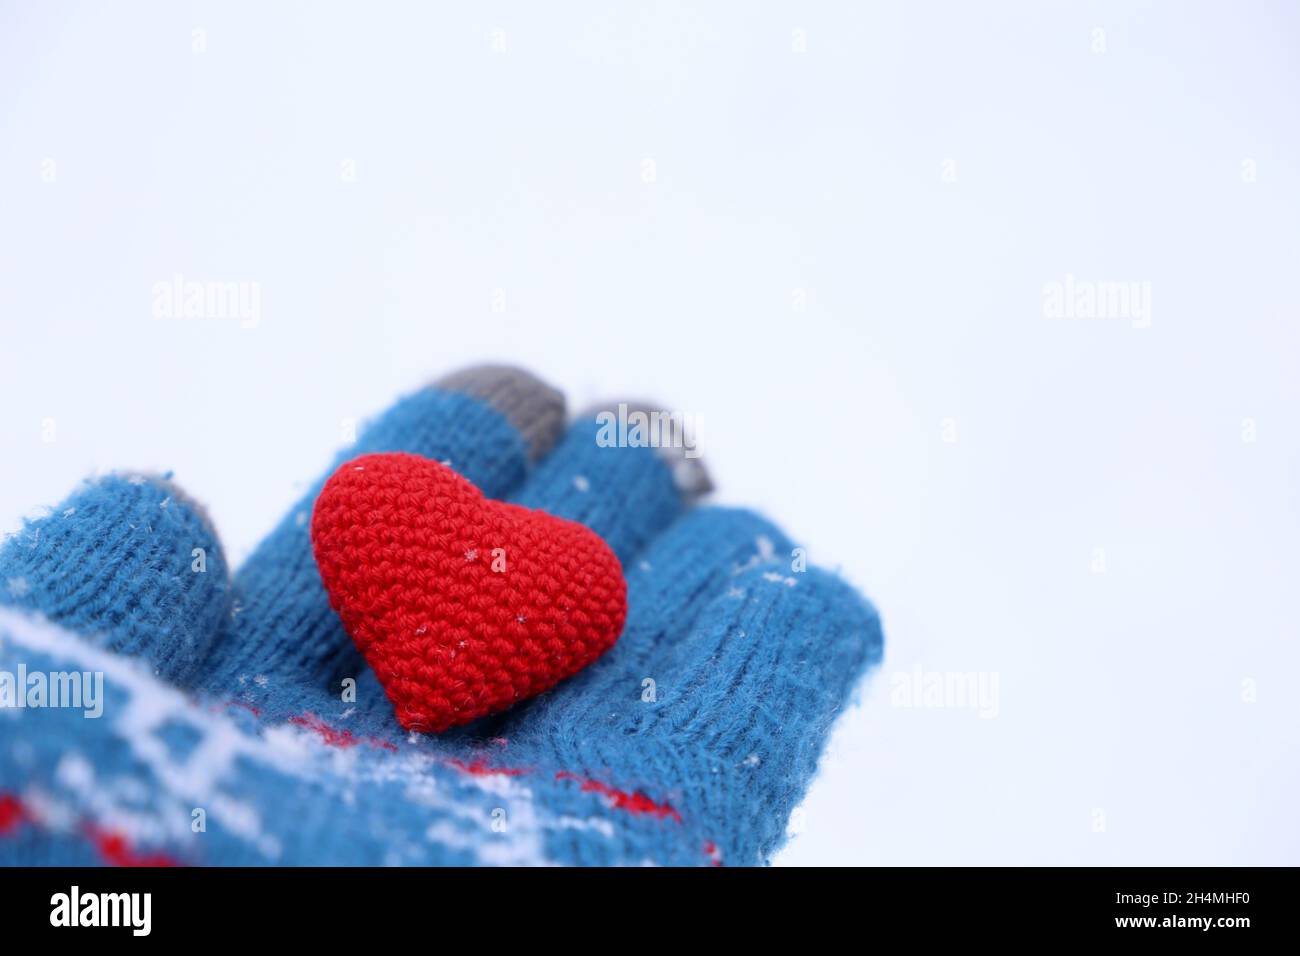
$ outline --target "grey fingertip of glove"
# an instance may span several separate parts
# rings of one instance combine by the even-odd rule
[[[693,432],[686,417],[679,413],[670,412],[657,403],[640,400],[617,400],[597,403],[589,407],[577,417],[581,420],[592,419],[621,428],[620,422],[633,422],[640,416],[648,424],[646,437],[672,475],[675,486],[685,502],[690,504],[714,490],[713,482],[696,443],[697,436]]]
[[[216,526],[206,506],[196,498],[187,492],[170,477],[171,473],[143,470],[121,471],[113,471],[112,476],[121,478],[132,484],[148,483],[162,491],[173,501],[182,505],[193,513],[208,533],[212,541],[219,543],[219,539]]]
[[[523,438],[528,448],[530,461],[535,462],[549,452],[564,431],[566,420],[566,403],[563,394],[530,372],[516,366],[485,364],[466,368],[450,373],[434,382],[433,387],[446,391],[458,392],[483,401],[500,413]]]

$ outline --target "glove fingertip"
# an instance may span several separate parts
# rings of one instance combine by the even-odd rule
[[[142,659],[164,676],[173,677],[200,659],[229,606],[229,578],[221,545],[204,510],[165,475],[115,472],[87,483],[46,515],[30,521],[0,547],[0,602],[38,613],[110,650]]]

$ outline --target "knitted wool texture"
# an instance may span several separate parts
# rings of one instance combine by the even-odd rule
[[[311,488],[231,580],[207,519],[165,480],[110,476],[87,486],[0,546],[0,621],[0,863],[378,864],[751,864],[764,862],[784,840],[787,817],[806,791],[830,725],[883,647],[875,610],[832,573],[790,570],[791,541],[766,520],[746,510],[689,505],[660,449],[599,446],[596,421],[584,416],[558,438],[532,418],[516,426],[520,394],[555,394],[521,372],[506,389],[435,386],[408,397],[371,425],[331,469],[359,454],[401,452],[448,463],[486,495],[580,523],[601,537],[626,570],[627,616],[620,639],[592,664],[532,700],[437,736],[406,732],[394,718],[393,706],[332,610],[311,552],[310,518],[324,479]],[[14,708],[4,700],[4,673],[102,673],[102,717],[71,707]],[[206,829],[192,828],[195,807],[206,811]],[[513,395],[509,412],[492,404],[497,394]]]
[[[325,485],[315,505],[311,536],[322,580],[336,611],[395,706],[397,719],[405,729],[438,732],[505,709],[543,691],[597,659],[618,639],[626,614],[626,591],[619,561],[599,537],[584,526],[517,505],[487,501],[474,485],[438,462],[407,454],[365,455],[342,465]]]

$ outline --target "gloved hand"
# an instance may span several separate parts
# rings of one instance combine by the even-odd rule
[[[759,864],[783,842],[787,817],[805,792],[831,724],[866,668],[880,661],[882,637],[875,610],[837,577],[814,568],[792,569],[792,544],[779,530],[750,511],[691,505],[709,483],[698,461],[673,448],[602,447],[594,411],[566,428],[563,397],[525,372],[490,367],[465,370],[400,401],[370,426],[336,463],[370,452],[404,451],[448,463],[485,493],[585,524],[602,536],[624,565],[629,612],[621,638],[603,657],[548,692],[496,715],[436,736],[402,731],[387,698],[331,609],[313,558],[309,532],[318,481],[230,580],[217,536],[203,511],[164,476],[114,474],[89,484],[5,542],[0,554],[0,838],[0,862],[12,864],[166,863],[203,864]],[[71,701],[80,683],[80,707],[48,706]]]

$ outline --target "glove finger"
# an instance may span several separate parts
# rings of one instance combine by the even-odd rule
[[[711,743],[744,759],[763,749],[773,732],[799,730],[791,724],[805,724],[820,734],[836,714],[865,668],[879,662],[884,645],[879,617],[874,607],[839,577],[816,567],[792,574],[788,562],[764,562],[738,575],[725,592],[708,606],[686,638],[667,647],[663,660],[651,665],[661,672],[659,706],[633,712],[637,728],[658,733],[707,737]]]
[[[663,654],[646,665],[655,687],[654,696],[610,695],[601,721],[588,720],[580,735],[572,723],[554,732],[557,758],[628,792],[645,792],[672,803],[684,820],[708,820],[722,860],[729,862],[765,861],[782,842],[789,813],[803,797],[832,724],[864,671],[881,660],[883,641],[878,612],[843,581],[819,568],[792,574],[788,561],[760,563],[736,576],[706,608],[683,638],[659,644]]]
[[[511,499],[516,503],[584,524],[599,534],[625,565],[700,495],[711,488],[707,474],[693,447],[620,443],[616,429],[610,428],[609,419],[620,402],[595,407],[577,418],[555,450]],[[623,407],[650,414],[658,411],[645,403],[621,403]]]
[[[248,703],[285,712],[301,712],[308,702],[297,698],[328,692],[337,698],[337,675],[358,676],[365,667],[328,601],[315,563],[310,540],[310,519],[315,500],[326,479],[342,462],[366,453],[407,452],[447,462],[491,497],[502,497],[520,483],[534,460],[546,453],[564,427],[563,395],[526,371],[503,367],[479,367],[458,372],[398,402],[363,432],[354,446],[345,450],[247,560],[235,576],[235,616],[196,678],[197,685],[215,694],[240,697]]]
[[[228,613],[230,589],[226,564],[216,533],[203,510],[166,477],[141,474],[113,474],[85,484],[45,516],[29,522],[0,548],[0,603],[35,612],[78,632],[105,649],[143,659],[156,672],[168,680],[179,680],[195,658],[204,654]]]

